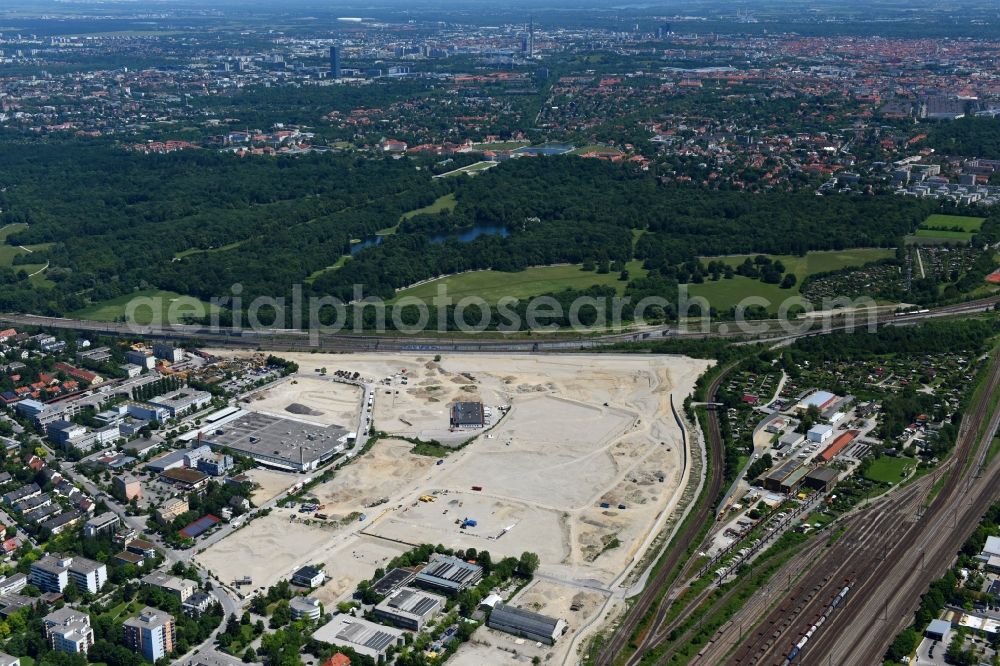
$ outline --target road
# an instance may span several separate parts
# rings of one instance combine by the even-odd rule
[[[652,326],[625,332],[601,335],[564,333],[560,332],[527,340],[498,333],[484,333],[482,337],[422,337],[398,335],[371,335],[347,333],[317,334],[315,345],[310,339],[308,332],[288,329],[233,330],[215,330],[195,325],[178,325],[157,327],[88,321],[14,313],[0,314],[0,322],[12,326],[36,326],[138,338],[184,341],[227,348],[244,347],[274,351],[308,351],[427,352],[446,351],[490,353],[564,351],[598,348],[621,343],[653,340],[664,337],[719,338],[750,341],[764,340],[789,343],[801,337],[864,328],[863,317],[859,314],[856,321],[849,320],[850,314],[831,313],[829,326],[819,317],[812,318],[812,329],[789,332],[784,326],[787,322],[768,320],[748,322],[754,329],[744,332],[731,322],[717,322],[710,331],[683,331],[664,326]],[[1000,295],[936,308],[923,312],[898,317],[890,307],[877,310],[875,324],[880,325],[904,325],[926,320],[981,312],[1000,304]],[[808,321],[804,319],[792,323],[805,325]]]
[[[989,441],[1000,420],[995,398],[1000,386],[1000,354],[994,354],[982,393],[963,418],[954,453],[936,472],[895,490],[846,518],[839,527],[843,532],[830,547],[797,555],[773,579],[800,581],[785,593],[755,595],[734,617],[732,626],[718,634],[696,664],[779,664],[826,611],[838,591],[849,585],[851,590],[843,604],[816,630],[801,651],[801,663],[878,664],[893,636],[909,622],[923,592],[931,581],[943,574],[989,505],[1000,496],[1000,457],[984,466]],[[925,508],[928,492],[942,478],[941,487],[931,504]],[[823,534],[814,543],[828,539]]]
[[[146,516],[129,516],[126,508],[115,499],[96,486],[92,481],[77,469],[77,462],[64,461],[63,467],[64,475],[83,487],[92,498],[104,500],[110,511],[118,515],[122,523],[141,533],[146,530]],[[231,592],[217,581],[213,585],[211,593],[221,605],[227,617],[232,614],[239,616],[243,613],[242,602],[234,598]],[[168,570],[176,562],[190,560],[194,550],[177,551],[166,546],[157,535],[149,535],[149,539],[153,541],[164,555],[165,566]],[[193,649],[194,653],[215,653],[214,643],[219,632],[224,629],[225,620],[203,643]],[[228,533],[232,526],[228,524],[208,537],[217,537],[224,530]],[[205,581],[209,578],[208,573],[195,563]]]

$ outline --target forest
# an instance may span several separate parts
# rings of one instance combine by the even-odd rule
[[[1000,159],[1000,119],[983,117],[968,117],[957,120],[937,123],[928,134],[927,143],[940,153],[971,158]]]
[[[364,295],[392,298],[398,289],[429,278],[475,269],[514,271],[537,265],[581,263],[617,269],[630,259],[642,260],[648,276],[621,276],[634,300],[650,294],[676,298],[676,284],[724,270],[720,264],[700,265],[698,257],[737,253],[802,254],[810,250],[894,246],[934,210],[935,203],[900,197],[817,197],[809,194],[717,192],[686,185],[661,184],[652,174],[595,160],[561,157],[513,160],[475,178],[432,179],[432,161],[421,159],[376,159],[330,154],[249,160],[207,151],[186,151],[165,155],[138,155],[100,141],[84,139],[56,144],[0,136],[0,180],[8,185],[0,195],[0,226],[19,225],[7,240],[11,245],[53,244],[29,256],[14,256],[14,264],[49,262],[50,288],[33,285],[22,276],[5,274],[12,287],[0,291],[0,309],[61,315],[141,289],[163,289],[207,299],[229,295],[234,284],[240,284],[245,304],[257,296],[289,297],[293,285],[303,285],[304,295],[352,299],[355,285],[364,285]],[[455,194],[455,211],[401,217],[429,205],[445,194]],[[752,265],[736,271],[771,283],[781,277],[780,266]],[[464,242],[457,234],[477,228],[505,229]],[[352,244],[381,232],[380,241],[352,253]]]

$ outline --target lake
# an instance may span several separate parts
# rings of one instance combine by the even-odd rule
[[[428,239],[431,244],[440,244],[451,238],[456,238],[461,242],[470,242],[482,236],[497,235],[504,237],[509,236],[509,231],[506,227],[495,225],[481,225],[469,228],[457,233],[432,235]],[[355,255],[366,248],[380,245],[386,237],[377,235],[365,239],[351,246],[351,256]]]

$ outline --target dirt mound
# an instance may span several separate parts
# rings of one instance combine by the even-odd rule
[[[285,407],[285,411],[286,411],[292,414],[307,416],[322,416],[325,412],[313,409],[305,405],[298,403],[292,403]]]

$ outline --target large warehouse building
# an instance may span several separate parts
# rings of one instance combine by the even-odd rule
[[[331,621],[312,634],[314,639],[336,646],[350,648],[359,654],[370,657],[377,662],[382,662],[391,646],[403,644],[404,631],[384,626],[345,614],[337,614]]]
[[[805,467],[803,467],[802,462],[796,459],[791,459],[769,473],[764,479],[764,487],[768,490],[785,493],[790,493],[795,491],[809,470]]]
[[[565,620],[550,618],[540,614],[511,606],[498,602],[490,613],[487,623],[488,627],[530,640],[551,645],[565,632],[567,626]]]
[[[839,400],[835,394],[825,391],[817,391],[804,398],[796,405],[795,409],[801,412],[805,412],[811,407],[816,407],[821,412],[831,406]]]
[[[345,449],[347,430],[336,426],[322,427],[297,421],[254,412],[244,412],[234,417],[221,420],[217,426],[203,429],[202,442],[217,450],[227,448],[237,453],[251,458],[263,465],[280,469],[302,472],[313,470],[330,460]]]
[[[451,409],[450,423],[452,428],[483,428],[485,425],[485,416],[483,404],[480,402],[455,402]]]
[[[482,579],[483,573],[482,567],[464,561],[458,558],[437,554],[421,571],[416,577],[415,582],[418,586],[448,594],[454,594],[475,585]]]
[[[413,631],[420,631],[445,605],[446,601],[444,597],[409,587],[403,587],[390,595],[374,608],[374,614],[376,618],[386,620],[399,627]]]

